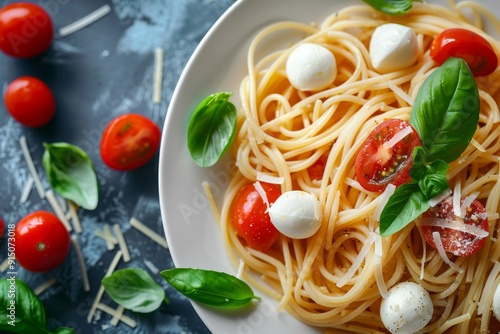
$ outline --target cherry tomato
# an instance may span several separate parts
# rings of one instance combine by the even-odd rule
[[[160,128],[152,121],[144,116],[136,114],[126,114],[117,117],[110,122],[105,129],[101,140],[100,149],[101,156],[105,164],[114,169],[124,171],[135,169],[144,165],[154,156],[159,146],[161,135]]]
[[[3,236],[5,232],[5,225],[3,220],[0,216],[0,238],[3,237]]]
[[[33,272],[44,272],[49,271],[57,267],[65,260],[70,248],[70,235],[60,220],[52,213],[45,211],[37,211],[26,216],[17,223],[15,230],[15,238],[14,242],[15,248],[15,256],[19,264],[26,269]]]
[[[22,124],[29,127],[40,127],[48,123],[54,115],[56,106],[55,98],[50,89],[44,82],[34,77],[28,76],[23,76],[10,83],[6,89],[4,97],[6,108],[13,118]]]
[[[33,3],[18,2],[7,5],[0,9],[0,49],[6,54],[13,57],[22,58],[31,58],[41,54],[47,50],[52,42],[53,38],[53,25],[50,15],[41,7]]]
[[[410,179],[409,174],[412,164],[412,158],[414,147],[422,145],[417,133],[408,122],[398,119],[390,119],[383,122],[374,128],[362,146],[355,161],[355,172],[358,181],[365,190],[376,192],[382,192],[389,183],[397,186],[404,183]],[[412,131],[400,140],[392,145],[391,140],[396,134],[409,127]]]
[[[272,205],[281,194],[280,188],[276,185],[260,182],[266,194],[268,204],[266,204],[253,183],[248,184],[240,190],[233,204],[232,219],[232,224],[238,236],[242,238],[246,243],[250,247],[257,250],[264,251],[268,250],[273,244],[279,236],[279,232],[271,222],[269,214],[267,213],[268,205]]]
[[[426,225],[421,228],[427,242],[434,248],[436,248],[432,233],[436,231],[440,233],[441,241],[445,250],[457,256],[469,256],[475,254],[485,244],[487,237],[481,238],[470,233],[454,229]],[[465,216],[463,220],[465,224],[472,225],[486,232],[489,230],[488,221],[485,209],[479,200],[474,200],[469,207],[466,208]],[[440,203],[426,212],[422,217],[433,218],[439,218],[453,221],[457,219],[453,211],[453,196],[449,196]]]
[[[498,67],[498,58],[493,48],[487,40],[481,36],[471,31],[460,28],[453,28],[442,31],[433,41],[430,48],[430,57],[440,65],[452,56],[464,59],[468,64],[472,72],[476,76],[483,76],[491,73]]]

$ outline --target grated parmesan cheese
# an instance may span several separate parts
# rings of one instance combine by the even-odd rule
[[[409,126],[407,126],[400,131],[395,134],[389,141],[385,142],[384,142],[383,146],[386,148],[392,148],[407,136],[411,134],[412,134],[413,131],[411,127]]]
[[[78,241],[75,235],[71,236],[71,241],[73,245],[77,258],[78,264],[82,277],[83,289],[85,292],[90,291],[90,287],[88,275],[86,266],[82,252]]]
[[[284,183],[285,179],[284,177],[278,177],[274,176],[261,172],[257,172],[256,180],[258,181],[267,183],[280,185]]]
[[[45,194],[47,199],[52,207],[57,217],[58,217],[69,232],[72,231],[72,227],[69,222],[67,218],[59,204],[59,203],[54,194],[52,190],[48,190]]]
[[[153,103],[158,104],[161,102],[162,85],[163,69],[163,62],[164,52],[162,48],[156,48],[155,51],[154,79],[153,86]]]
[[[443,261],[455,270],[461,273],[463,272],[463,269],[458,266],[448,258],[444,249],[439,232],[434,232],[432,233],[433,239],[439,254]]]
[[[432,207],[434,207],[442,201],[451,194],[451,189],[447,189],[442,192],[429,200],[429,205]]]
[[[62,38],[84,28],[85,27],[95,22],[111,12],[111,8],[109,5],[105,5],[91,13],[72,23],[59,29],[59,33]]]
[[[20,139],[20,144],[26,163],[35,183],[36,188],[39,195],[41,199],[44,199],[45,195],[45,190],[43,186],[39,175],[35,167],[27,143],[26,138],[27,137],[23,136]]]
[[[463,217],[460,204],[461,200],[461,181],[457,180],[455,183],[453,194],[453,213],[454,213],[456,217]]]
[[[375,241],[376,237],[376,233],[370,233],[367,239],[364,243],[359,253],[355,259],[352,265],[345,275],[336,283],[336,286],[340,288],[344,286],[354,275],[365,259],[372,245]]]
[[[168,249],[168,245],[166,240],[158,234],[145,225],[134,217],[133,216],[130,220],[130,224],[135,228],[154,241],[166,249]]]
[[[118,241],[118,244],[123,254],[123,258],[124,262],[129,262],[130,260],[130,252],[129,254],[128,246],[122,232],[121,228],[119,224],[114,224],[113,229],[114,233]]]
[[[23,188],[20,199],[20,204],[24,204],[28,199],[34,184],[34,178],[31,176],[29,176]]]
[[[270,206],[269,199],[268,201],[267,195],[262,185],[259,181],[257,181],[254,184],[253,183],[254,187],[261,198],[266,205],[267,209],[266,208],[266,212],[269,210]]]
[[[434,217],[430,218],[423,218],[420,220],[421,226],[430,226],[443,228],[447,228],[463,232],[468,233],[482,239],[489,236],[488,232],[476,226],[467,224],[461,219],[449,220],[451,219],[437,218]]]

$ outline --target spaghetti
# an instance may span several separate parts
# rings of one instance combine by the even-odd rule
[[[450,256],[447,262],[439,251],[426,245],[419,224],[413,223],[394,235],[381,238],[376,229],[378,224],[375,212],[379,212],[384,196],[366,191],[357,183],[354,173],[354,160],[370,131],[384,119],[397,118],[408,120],[417,92],[425,79],[437,65],[429,56],[429,47],[434,37],[446,28],[463,27],[484,36],[500,54],[498,42],[482,30],[480,15],[474,15],[474,25],[462,13],[466,7],[477,13],[486,13],[484,9],[474,2],[465,1],[449,9],[436,5],[415,3],[409,14],[401,17],[388,17],[367,6],[350,6],[329,16],[319,25],[309,25],[293,22],[280,22],[263,29],[253,40],[248,53],[248,76],[243,80],[240,90],[242,105],[239,116],[237,137],[232,149],[237,168],[225,196],[221,214],[221,231],[236,265],[241,258],[247,267],[263,279],[255,280],[252,275],[244,276],[251,284],[279,301],[279,306],[306,323],[333,332],[345,331],[361,333],[387,332],[380,319],[380,303],[389,288],[399,282],[415,281],[429,291],[434,305],[434,317],[422,332],[470,333],[476,330],[487,332],[491,316],[490,308],[493,293],[484,290],[487,283],[490,288],[500,281],[499,270],[498,213],[500,198],[500,154],[499,69],[487,77],[477,78],[481,103],[479,126],[472,142],[459,159],[451,164],[447,175],[451,189],[458,183],[463,197],[474,194],[485,206],[488,215],[490,234],[483,248],[475,255],[468,257]],[[249,248],[238,238],[231,225],[231,205],[240,188],[264,174],[270,179],[280,180],[282,192],[299,189],[313,194],[319,199],[323,212],[322,224],[318,232],[310,238],[299,240],[281,237],[268,252],[262,252]],[[295,45],[257,59],[259,47],[269,36],[284,31],[295,31],[303,36],[299,43],[315,43],[327,48],[336,56],[338,75],[330,87],[317,92],[301,92],[291,86],[285,72],[286,60]],[[389,21],[410,27],[417,33],[418,59],[416,64],[405,69],[385,74],[373,71],[368,50],[371,34],[376,27]],[[309,172],[318,161],[325,165],[321,178],[313,178]]]

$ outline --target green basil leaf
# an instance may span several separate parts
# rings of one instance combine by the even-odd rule
[[[45,310],[41,302],[28,285],[21,280],[13,278],[5,279],[0,279],[0,332],[23,333],[50,333],[46,328],[46,319]]]
[[[413,183],[409,184],[404,184],[398,187],[390,198],[382,211],[380,219],[380,233],[383,237],[398,232],[430,208],[430,205],[424,194],[420,189],[418,184]]]
[[[137,268],[128,268],[126,269],[116,270],[113,274],[103,279],[102,283],[109,296],[117,303],[127,309],[141,313],[148,313],[157,310],[165,299],[165,291],[145,270]]]
[[[191,155],[196,164],[202,167],[208,167],[214,165],[227,150],[233,141],[236,133],[237,123],[237,111],[235,106],[229,100],[231,93],[225,92],[220,92],[209,96],[199,105],[192,115],[188,127],[188,147]]]
[[[56,143],[50,144],[44,143],[45,151],[43,157],[43,165],[52,188],[61,196],[88,210],[92,210],[97,207],[99,194],[99,187],[93,164],[87,154],[82,150],[76,146],[66,143]]]
[[[426,174],[422,179],[418,181],[418,185],[420,189],[424,195],[427,200],[429,200],[442,193],[444,190],[449,189],[448,181],[445,175],[439,174]]]
[[[208,270],[184,268],[175,268],[173,269],[165,270],[160,273],[163,278],[178,291],[187,297],[195,301],[205,304],[218,307],[231,309],[241,307],[247,304],[253,299],[261,299],[255,296],[251,288],[243,281],[231,275],[221,272]]]
[[[426,154],[426,158],[429,163],[439,158],[449,163],[457,159],[467,147],[473,136],[478,124],[480,103],[477,85],[474,77],[467,64],[463,59],[451,57],[425,80],[418,93],[411,113],[409,123],[415,128],[419,135]]]
[[[366,3],[371,6],[375,9],[383,13],[391,15],[402,15],[408,13],[412,7],[414,1],[422,2],[419,0],[362,0]]]
[[[61,327],[55,330],[54,334],[71,334],[75,333],[75,330],[71,328],[63,327]]]

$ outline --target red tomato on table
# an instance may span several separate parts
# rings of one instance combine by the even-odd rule
[[[396,186],[403,184],[410,178],[409,174],[412,164],[412,157],[414,148],[421,145],[421,143],[417,133],[409,123],[403,120],[397,119],[390,119],[383,122],[374,128],[362,146],[355,161],[355,170],[357,179],[363,188],[369,191],[378,192],[382,192],[388,184],[392,184]],[[410,132],[397,142],[391,143],[391,139],[403,130]]]
[[[3,236],[5,232],[5,225],[3,220],[0,216],[0,238],[3,237]]]
[[[433,41],[430,48],[430,57],[439,64],[443,63],[450,57],[458,57],[464,59],[468,64],[472,72],[476,76],[483,76],[491,73],[498,67],[498,58],[493,48],[487,40],[481,36],[469,30],[460,28],[453,28],[442,31]]]
[[[138,114],[126,114],[117,117],[110,122],[104,130],[100,145],[100,154],[105,164],[111,168],[122,171],[132,170],[140,167],[147,163],[155,154],[160,144],[161,132],[160,128],[152,121],[146,117]]]
[[[264,190],[268,203],[266,203],[261,195],[257,190],[254,183],[249,183],[240,190],[234,201],[232,210],[232,224],[234,229],[238,236],[242,238],[246,243],[250,247],[257,250],[264,251],[268,250],[273,244],[279,236],[279,232],[271,222],[270,217],[267,211],[268,207],[274,203],[281,194],[281,190],[278,186],[271,184],[259,182]]]
[[[61,221],[52,213],[45,211],[38,211],[30,214],[20,220],[16,226],[14,243],[15,247],[15,256],[19,264],[26,269],[33,272],[44,272],[49,271],[57,267],[65,260],[70,248],[70,235]]]
[[[31,58],[40,55],[48,49],[53,39],[53,24],[50,15],[41,7],[33,3],[18,2],[7,5],[0,9],[0,49],[6,54],[13,57],[22,58]]]
[[[56,104],[54,96],[48,86],[42,81],[34,77],[28,76],[23,76],[10,83],[6,89],[4,99],[7,110],[15,120],[28,127],[40,127],[46,124],[51,120],[55,113]]]
[[[487,237],[482,238],[467,232],[455,229],[424,225],[422,229],[423,234],[428,244],[436,248],[432,232],[439,232],[441,240],[444,250],[457,256],[469,256],[479,251],[486,241]],[[478,200],[474,200],[466,210],[463,220],[464,224],[471,225],[476,227],[486,232],[489,232],[488,220],[486,216],[486,211],[483,205]],[[454,213],[453,208],[453,196],[449,196],[434,207],[429,209],[423,216],[424,218],[431,219],[437,218],[451,221],[455,221],[457,218]]]

